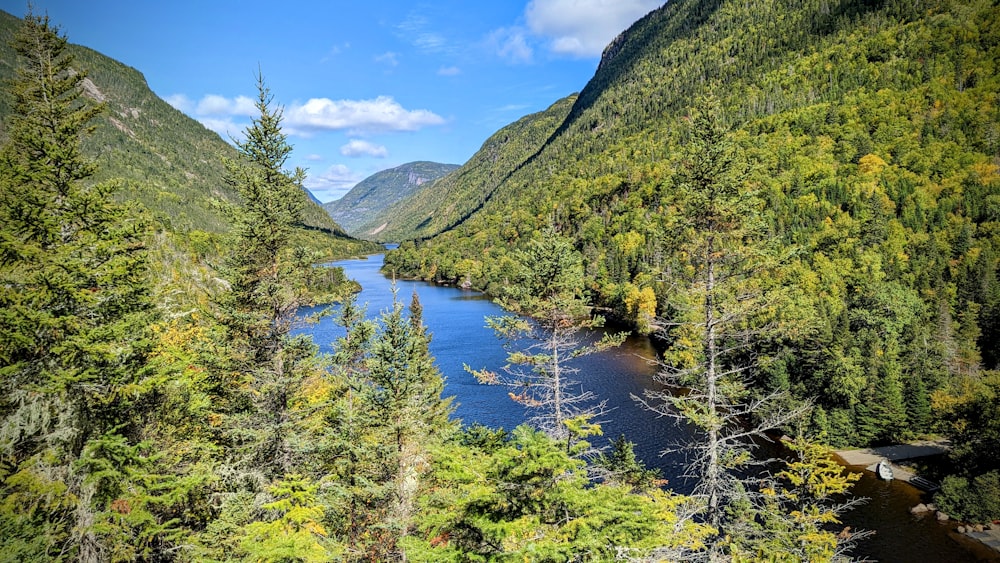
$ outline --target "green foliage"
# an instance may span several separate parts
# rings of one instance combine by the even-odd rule
[[[75,71],[72,51],[45,18],[27,14],[12,43],[19,60],[11,86],[14,102],[0,159],[3,187],[0,203],[0,371],[4,398],[0,401],[3,509],[0,518],[4,554],[115,561],[150,557],[184,536],[177,516],[206,479],[198,469],[176,471],[173,457],[154,453],[154,443],[145,437],[163,404],[163,374],[151,362],[155,337],[150,325],[155,321],[147,264],[145,218],[139,209],[113,202],[114,183],[94,181],[95,165],[80,149],[101,107],[90,103],[85,95],[87,74]]]
[[[952,443],[952,448],[949,454],[954,470],[942,483],[942,489],[935,497],[935,501],[951,516],[971,522],[987,522],[998,519],[1000,507],[996,501],[1000,474],[1000,371],[983,372],[982,377],[968,378],[955,383],[947,392],[939,391],[933,398],[936,408],[943,412],[946,423],[946,431]]]
[[[262,509],[273,515],[273,519],[247,524],[241,547],[253,561],[287,563],[291,562],[318,563],[336,559],[340,554],[325,541],[327,533],[321,523],[325,508],[318,504],[316,493],[318,485],[312,484],[302,476],[292,474],[275,484],[270,491],[275,500],[263,505]]]
[[[799,438],[787,444],[795,457],[784,461],[784,468],[776,474],[774,480],[762,489],[763,501],[757,510],[751,510],[752,516],[742,515],[744,526],[728,538],[728,547],[735,561],[834,561],[841,557],[860,537],[845,530],[839,534],[832,531],[832,526],[840,523],[839,516],[855,503],[842,501],[861,474],[848,472],[833,459],[829,448]]]
[[[686,500],[655,489],[644,495],[631,494],[628,488],[615,485],[589,485],[583,471],[584,463],[567,455],[561,443],[553,441],[541,433],[521,425],[503,445],[492,443],[488,449],[448,444],[436,451],[433,462],[436,467],[420,498],[422,509],[416,532],[405,540],[408,558],[415,561],[523,561],[602,561],[625,555],[641,557],[658,553],[665,558],[701,548],[707,528],[677,519],[676,513]]]
[[[580,255],[573,251],[568,240],[549,229],[532,238],[527,247],[512,258],[509,281],[501,288],[501,303],[508,309],[527,316],[508,315],[486,318],[487,324],[503,342],[508,355],[505,377],[487,370],[478,371],[465,366],[481,383],[506,384],[516,389],[508,395],[515,401],[537,411],[531,420],[552,437],[565,441],[567,450],[573,448],[572,442],[600,432],[599,426],[590,423],[590,419],[604,407],[596,402],[593,393],[585,390],[576,391],[579,381],[574,379],[579,370],[568,361],[617,346],[624,341],[626,334],[605,333],[597,342],[585,343],[583,330],[603,327],[604,318],[591,314],[584,299],[584,284]],[[579,442],[579,447],[586,448],[586,442]]]
[[[768,276],[788,297],[774,313],[778,328],[756,346],[764,383],[824,407],[826,439],[839,445],[899,441],[933,432],[926,398],[950,379],[995,367],[1000,303],[998,272],[1000,178],[995,160],[1000,148],[1000,110],[994,96],[1000,85],[996,65],[1000,12],[993,3],[975,0],[945,1],[911,5],[854,1],[784,0],[751,7],[735,2],[670,2],[637,22],[608,49],[594,77],[540,145],[501,174],[494,174],[487,147],[452,176],[448,201],[410,216],[417,223],[452,208],[476,209],[461,222],[433,223],[387,256],[387,271],[447,283],[469,282],[498,298],[511,275],[513,259],[533,233],[553,224],[581,256],[590,302],[645,332],[651,318],[674,315],[668,305],[684,257],[678,232],[682,182],[675,177],[684,167],[689,140],[687,108],[708,92],[717,95],[736,154],[748,164],[745,181],[769,212],[766,219],[753,209],[745,217],[760,217],[768,240],[791,255],[786,265]],[[512,129],[502,131],[510,143],[534,144],[538,138]]]
[[[659,469],[649,469],[635,456],[633,443],[627,440],[624,435],[621,435],[611,443],[611,452],[601,452],[595,460],[595,465],[607,470],[609,474],[608,481],[630,487],[635,492],[646,491],[658,485],[667,484],[662,478]]]
[[[978,475],[970,479],[964,477],[952,475],[946,477],[942,482],[941,489],[935,496],[935,501],[941,510],[956,519],[966,522],[988,524],[1000,518],[1000,474],[1000,470],[996,470]]]

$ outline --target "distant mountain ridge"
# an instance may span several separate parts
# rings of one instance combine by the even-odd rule
[[[466,163],[456,170],[433,183],[416,190],[384,213],[379,232],[371,238],[382,242],[393,242],[410,239],[426,238],[459,225],[482,207],[508,178],[533,158],[563,123],[576,101],[575,94],[559,100],[543,111],[525,116],[494,133]]]
[[[359,238],[376,238],[386,225],[386,213],[400,201],[428,186],[432,182],[460,167],[455,164],[447,164],[425,161],[416,161],[378,172],[360,182],[340,199],[322,205],[328,214],[350,234]]]
[[[107,105],[107,110],[95,121],[95,132],[84,140],[83,149],[98,165],[97,181],[114,180],[123,184],[116,197],[123,200],[137,200],[150,210],[157,221],[169,230],[184,233],[195,230],[218,234],[227,232],[230,225],[220,203],[239,203],[239,197],[226,185],[223,158],[236,158],[236,149],[217,134],[171,106],[150,90],[144,77],[139,71],[83,46],[70,43],[69,48],[75,59],[75,65],[88,72],[84,95]],[[348,240],[345,231],[330,218],[304,190],[301,240],[310,240],[310,247],[356,247],[358,253],[372,250],[369,244]],[[6,81],[13,77],[16,57],[9,44],[22,19],[0,10],[0,80]],[[12,101],[9,89],[5,87],[0,90],[0,122],[11,111]],[[63,30],[71,40],[73,30]]]

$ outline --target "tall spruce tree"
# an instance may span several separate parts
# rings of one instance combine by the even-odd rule
[[[146,366],[152,310],[146,268],[141,212],[112,202],[113,184],[92,181],[96,166],[81,152],[81,140],[92,131],[92,120],[104,109],[84,95],[86,73],[75,65],[64,38],[47,18],[28,13],[11,43],[18,56],[15,76],[9,87],[14,99],[13,113],[5,124],[8,138],[0,153],[0,412],[0,485],[4,501],[0,514],[0,552],[17,560],[46,559],[108,560],[116,546],[134,540],[132,525],[143,518],[154,519],[135,497],[144,486],[140,468],[147,459],[139,441],[146,396],[140,383],[148,374]]]
[[[751,439],[788,421],[795,413],[769,412],[773,396],[756,397],[751,393],[752,369],[750,346],[761,337],[769,322],[766,314],[774,308],[773,298],[764,289],[764,276],[774,263],[774,256],[768,247],[764,207],[745,182],[745,165],[738,162],[736,151],[722,122],[716,102],[709,99],[691,113],[687,150],[680,164],[676,185],[667,202],[675,222],[670,243],[677,262],[670,265],[669,310],[673,315],[663,321],[668,346],[659,379],[669,386],[667,391],[647,391],[645,404],[658,412],[679,417],[696,429],[694,440],[682,446],[692,458],[686,473],[697,481],[694,493],[705,501],[704,520],[720,532],[719,540],[710,544],[709,555],[713,561],[725,558],[723,536],[739,527],[725,507],[743,501],[753,486],[743,480],[742,473],[751,461]],[[671,392],[682,387],[683,393]]]
[[[511,279],[501,292],[500,301],[505,308],[518,314],[487,317],[487,324],[503,341],[508,352],[506,373],[501,374],[488,370],[469,370],[482,383],[510,385],[514,390],[509,397],[534,410],[533,422],[550,436],[564,442],[568,449],[572,441],[600,431],[590,420],[603,410],[603,404],[576,379],[580,369],[571,363],[574,359],[620,345],[625,339],[625,333],[608,333],[596,342],[588,342],[584,331],[603,327],[604,317],[593,315],[586,301],[582,258],[568,239],[549,228],[531,239],[525,249],[516,253]]]
[[[232,246],[223,269],[232,288],[219,299],[220,321],[227,331],[228,363],[223,369],[235,374],[242,394],[231,399],[234,409],[230,435],[231,443],[238,455],[237,465],[243,469],[262,472],[269,480],[294,470],[295,422],[292,417],[291,402],[315,354],[315,347],[307,337],[290,335],[300,308],[311,303],[307,286],[312,262],[307,252],[292,246],[291,235],[293,227],[300,219],[302,170],[286,171],[284,166],[292,149],[281,129],[282,108],[273,106],[273,97],[258,74],[258,97],[255,104],[259,114],[245,130],[243,139],[235,141],[239,152],[236,159],[226,159],[227,181],[242,198],[241,205],[231,208],[233,223]]]

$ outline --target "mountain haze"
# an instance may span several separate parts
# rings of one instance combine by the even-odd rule
[[[323,207],[337,223],[353,236],[368,239],[379,238],[379,235],[386,225],[385,216],[400,201],[419,191],[429,187],[430,183],[456,169],[459,165],[421,161],[404,164],[396,167],[378,172],[361,181],[340,199],[322,205]]]

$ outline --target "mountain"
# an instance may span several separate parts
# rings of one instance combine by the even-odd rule
[[[773,337],[752,353],[766,361],[761,380],[815,403],[813,429],[842,444],[898,440],[929,430],[930,397],[967,374],[1000,365],[1000,37],[1000,6],[984,0],[936,0],[921,2],[842,0],[778,0],[766,2],[672,0],[635,23],[608,46],[594,75],[547,135],[506,139],[530,148],[499,172],[483,157],[447,177],[453,183],[447,198],[407,218],[423,227],[386,258],[386,267],[398,274],[447,283],[467,283],[494,293],[508,283],[510,258],[547,227],[569,237],[583,258],[592,303],[624,323],[641,326],[639,297],[649,294],[657,315],[670,317],[671,269],[683,262],[676,202],[684,197],[682,170],[689,150],[692,107],[718,112],[745,168],[743,186],[761,198],[760,216],[786,258],[778,278],[796,297],[783,311],[803,315],[798,329]]]
[[[95,101],[107,103],[107,110],[97,119],[95,132],[84,141],[84,151],[100,166],[95,180],[116,180],[122,184],[118,198],[137,200],[150,210],[158,223],[168,230],[179,233],[202,232],[214,237],[229,230],[229,223],[218,203],[238,203],[238,197],[225,183],[222,159],[236,157],[236,150],[218,135],[174,108],[154,94],[139,71],[83,46],[69,45],[77,65],[88,72],[86,94]],[[303,223],[297,237],[301,243],[320,249],[327,255],[349,255],[373,251],[371,244],[353,240],[303,191]],[[0,80],[6,81],[14,75],[15,55],[9,43],[21,19],[0,10]],[[0,90],[0,119],[9,113],[12,102],[8,88]]]
[[[426,185],[384,212],[377,240],[388,242],[429,237],[459,224],[480,208],[500,185],[537,153],[563,122],[577,97],[573,95],[557,101],[544,111],[528,115],[501,129],[487,140],[468,162],[452,173],[431,184]]]
[[[379,234],[386,228],[385,214],[400,201],[439,178],[458,168],[458,165],[421,161],[416,161],[378,172],[360,182],[340,199],[324,204],[323,207],[333,219],[352,235],[362,238],[379,238]]]

